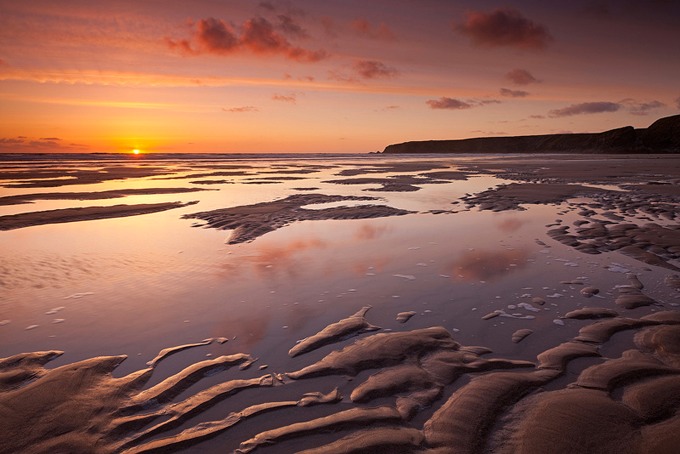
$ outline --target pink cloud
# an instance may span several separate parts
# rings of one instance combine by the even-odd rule
[[[519,11],[512,9],[497,9],[490,12],[482,12],[474,11],[467,13],[465,22],[455,27],[457,30],[470,38],[475,45],[490,47],[508,46],[529,49],[542,49],[553,39],[547,28],[524,17]]]
[[[233,113],[242,113],[253,112],[257,112],[260,110],[256,107],[252,106],[239,106],[241,107],[223,108],[222,109],[223,111]]]
[[[565,107],[564,108],[551,110],[548,115],[551,117],[562,117],[585,114],[592,114],[614,112],[618,111],[621,107],[621,104],[609,102],[586,102],[584,103],[576,104]]]
[[[523,69],[514,69],[510,71],[505,75],[506,79],[517,85],[527,85],[532,83],[536,83],[540,82],[528,71]]]
[[[636,115],[642,116],[647,115],[651,111],[655,109],[661,108],[666,106],[665,104],[657,100],[654,100],[646,102],[640,102],[633,99],[628,98],[621,101],[620,103],[626,106],[631,114]]]
[[[382,22],[376,25],[372,24],[367,20],[362,18],[360,18],[351,22],[350,27],[359,35],[370,39],[391,41],[397,37],[392,30],[386,24]]]
[[[227,55],[237,51],[248,51],[253,54],[260,55],[281,55],[289,59],[301,62],[316,62],[327,57],[327,52],[323,50],[314,51],[293,45],[285,36],[277,31],[273,24],[263,17],[257,17],[249,19],[242,24],[239,34],[233,26],[220,19],[210,18],[198,20],[192,39],[174,40],[170,38],[164,39],[169,48],[185,54],[207,54]],[[279,16],[283,28],[290,34],[299,34],[305,33],[289,16]]]
[[[676,101],[675,99],[677,109],[679,109],[680,111],[680,97],[678,97],[677,99],[676,97]]]
[[[447,97],[441,97],[438,99],[432,99],[425,102],[432,108],[430,109],[439,109],[460,110],[483,106],[489,104],[497,104],[501,102],[494,99],[470,99],[463,101],[463,100]]]
[[[361,60],[354,63],[353,68],[356,73],[363,78],[367,79],[386,78],[390,78],[398,75],[398,71],[394,68],[388,66],[381,62],[373,60]]]
[[[208,52],[221,54],[228,53],[236,49],[239,44],[239,40],[232,27],[225,23],[224,21],[212,18],[202,19],[198,22],[196,34],[196,39]]]
[[[505,88],[501,88],[500,91],[501,96],[518,98],[519,97],[525,97],[529,95],[529,92],[520,90],[513,90]]]
[[[457,99],[446,97],[441,97],[436,100],[429,100],[425,102],[433,109],[446,109],[457,110],[468,109],[473,107],[473,105],[463,101]]]
[[[272,95],[272,100],[291,103],[296,105],[297,97],[295,94],[288,95],[276,94]]]

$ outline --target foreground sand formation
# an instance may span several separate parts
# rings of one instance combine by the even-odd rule
[[[680,342],[680,311],[660,311],[634,319],[613,311],[583,310],[566,316],[567,320],[586,320],[576,337],[541,352],[533,361],[494,358],[486,347],[461,345],[442,327],[369,334],[335,349],[321,359],[294,371],[245,376],[256,360],[247,354],[233,354],[195,363],[150,387],[146,386],[160,363],[176,352],[228,340],[220,338],[164,349],[146,368],[116,379],[111,376],[126,356],[98,357],[48,370],[44,366],[64,352],[54,351],[27,353],[0,359],[0,429],[4,435],[1,452],[174,452],[231,430],[243,421],[274,417],[278,425],[241,441],[234,453],[247,453],[274,445],[286,451],[286,441],[315,434],[317,447],[303,450],[307,453],[390,452],[442,453],[447,452],[567,453],[586,452],[672,453],[680,441]],[[295,354],[307,353],[325,345],[342,343],[347,336],[377,329],[364,319],[368,307],[302,341]],[[249,389],[262,389],[252,402],[221,419],[196,422],[191,420],[223,400],[232,399]],[[635,348],[607,358],[600,352],[616,332],[631,332]],[[297,392],[298,399],[280,400],[278,390],[315,377],[308,392]],[[186,393],[211,373],[225,374],[236,367],[241,371],[213,386]],[[560,381],[573,362],[580,371],[572,380]],[[316,405],[328,407],[322,416],[306,415]],[[347,388],[347,377],[356,377],[368,370],[343,394],[338,388]],[[588,363],[578,362],[583,358],[595,358]]]

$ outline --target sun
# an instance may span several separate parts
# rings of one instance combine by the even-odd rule
[[[132,152],[133,153],[131,154],[138,155],[142,152],[138,149],[133,149]]]

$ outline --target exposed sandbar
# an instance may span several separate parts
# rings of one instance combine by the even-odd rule
[[[9,230],[41,225],[73,222],[133,216],[164,211],[176,208],[181,208],[198,202],[191,202],[185,203],[179,202],[168,202],[164,203],[131,205],[120,205],[96,207],[71,208],[16,214],[12,215],[0,216],[0,230]]]
[[[0,205],[11,205],[27,203],[31,203],[37,200],[96,200],[118,198],[134,195],[160,195],[167,194],[188,193],[208,190],[203,188],[142,188],[140,189],[123,189],[106,191],[82,192],[64,192],[42,193],[25,194],[0,197]]]
[[[321,209],[305,209],[305,205],[330,203],[332,202],[378,200],[373,197],[365,197],[313,194],[295,194],[280,200],[255,204],[215,210],[184,215],[183,218],[192,219],[200,219],[206,221],[206,226],[222,230],[234,230],[227,243],[234,244],[251,241],[260,236],[283,227],[297,221],[312,220],[326,220],[365,219],[410,214],[411,212],[382,205],[370,205],[344,206]]]

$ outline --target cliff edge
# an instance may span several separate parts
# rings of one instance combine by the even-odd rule
[[[599,133],[586,133],[499,137],[488,137],[448,140],[414,141],[388,145],[383,152],[388,154],[407,153],[594,153],[680,153],[680,114],[658,119],[646,129],[638,129],[628,126]]]

